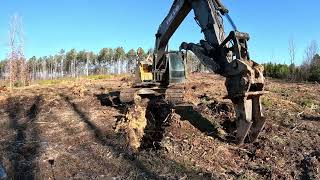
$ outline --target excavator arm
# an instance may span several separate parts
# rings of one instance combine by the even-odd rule
[[[157,31],[152,72],[154,76],[154,80],[159,82],[168,81],[169,78],[165,76],[168,68],[167,63],[167,48],[169,40],[179,26],[188,14],[193,10],[195,15],[195,19],[201,30],[204,35],[204,40],[200,40],[198,44],[182,42],[180,49],[189,50],[193,52],[206,67],[216,73],[226,77],[226,86],[228,93],[227,98],[231,99],[234,105],[237,117],[237,123],[236,142],[241,145],[247,137],[249,141],[255,141],[257,138],[265,123],[265,117],[263,116],[260,98],[264,93],[264,86],[263,67],[250,59],[247,42],[250,38],[247,33],[239,32],[229,16],[228,11],[219,0],[174,0],[172,7]],[[222,16],[226,16],[234,29],[226,36],[224,29]]]
[[[207,43],[208,41],[211,45],[211,47],[207,46],[208,44],[204,45],[209,49],[207,50],[212,50],[212,46],[218,46],[225,38],[224,28],[222,23],[222,19],[220,14],[225,14],[229,11],[220,3],[222,2],[215,0],[175,0],[168,14],[160,25],[156,35],[155,52],[155,56],[154,70],[158,71],[163,68],[165,63],[164,58],[169,40],[181,23],[190,12],[193,9],[196,16],[195,19],[201,28],[201,30],[204,34],[206,42],[202,41],[201,42]],[[208,66],[211,70],[218,65],[214,62],[210,62],[203,63]],[[216,58],[216,61],[221,61],[220,64],[222,65],[226,63],[226,59],[222,60]],[[198,52],[196,55],[201,56]]]

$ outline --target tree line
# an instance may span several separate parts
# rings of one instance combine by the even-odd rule
[[[28,85],[34,81],[48,79],[52,79],[68,77],[74,77],[102,74],[113,74],[132,73],[134,70],[138,61],[146,58],[148,54],[152,53],[152,49],[146,51],[142,48],[132,49],[126,52],[123,47],[111,48],[103,48],[97,53],[90,51],[83,50],[79,51],[73,49],[66,51],[63,49],[53,55],[38,57],[34,56],[28,59],[25,58],[24,53],[24,37],[22,31],[22,19],[18,14],[14,14],[10,19],[8,53],[7,58],[3,60],[0,59],[0,85],[19,86],[23,86]],[[191,71],[203,71],[204,68],[192,53],[188,58],[188,65]]]
[[[48,56],[38,57],[34,56],[24,61],[26,65],[26,74],[27,84],[33,81],[45,79],[53,79],[65,77],[76,77],[95,74],[118,74],[132,72],[136,65],[137,60],[145,58],[152,49],[146,51],[142,48],[138,48],[137,50],[131,49],[126,52],[123,47],[119,47],[115,48],[103,48],[97,53],[90,51],[83,50],[79,51],[72,49],[68,51],[61,49],[57,54]],[[15,76],[20,77],[21,72],[19,66],[12,66],[12,64],[20,64],[21,58],[17,59],[18,58],[8,59],[10,58],[0,61],[0,79],[2,80],[9,81],[13,73],[18,74]],[[21,84],[21,78],[15,78],[13,84],[17,85]]]
[[[22,86],[27,85],[35,81],[39,80],[54,79],[68,77],[73,77],[103,74],[114,74],[133,73],[138,61],[145,59],[148,55],[153,53],[153,49],[145,50],[140,47],[136,50],[131,48],[128,52],[122,47],[115,48],[103,48],[97,53],[90,51],[83,50],[79,51],[72,49],[68,51],[62,49],[57,53],[53,55],[38,57],[34,56],[28,59],[23,59],[23,56],[15,59],[15,56],[0,61],[0,80],[7,83],[12,81],[13,86]],[[187,56],[187,68],[189,72],[203,72],[207,70],[193,53],[189,52]],[[23,74],[21,69],[25,69]],[[18,65],[23,63],[23,66]],[[13,76],[16,78],[11,78]]]
[[[127,51],[122,47],[118,47],[116,48],[103,48],[97,53],[90,51],[83,50],[79,51],[73,49],[66,51],[62,49],[54,55],[39,57],[38,58],[34,56],[27,60],[15,53],[7,59],[0,61],[0,79],[3,82],[11,82],[15,86],[27,85],[34,81],[48,79],[54,79],[66,77],[75,77],[102,74],[115,74],[132,73],[134,70],[139,59],[145,59],[147,55],[153,52],[152,48],[146,51],[142,48],[134,49]],[[293,45],[289,45],[289,52],[291,60],[291,65],[286,64],[268,63],[263,64],[265,68],[265,76],[269,77],[289,80],[294,81],[305,81],[320,82],[320,56],[318,52],[318,48],[317,44],[314,40],[308,47],[305,52],[305,58],[302,64],[298,66],[294,65],[295,55],[295,50]],[[193,53],[188,52],[187,56],[186,65],[188,72],[208,72],[208,69],[204,67]]]
[[[265,70],[265,76],[274,78],[290,80],[295,81],[303,81],[316,82],[320,82],[320,55],[316,54],[312,59],[310,63],[306,63],[300,66],[296,66],[293,64],[289,65],[285,64],[281,64],[271,63],[264,64]]]
[[[320,57],[319,52],[318,45],[316,41],[311,41],[310,45],[305,49],[305,54],[304,59],[301,65],[297,66],[294,64],[295,58],[295,47],[293,41],[289,41],[289,53],[291,62],[290,65],[285,64],[269,63],[264,64],[265,70],[265,76],[275,78],[284,79],[292,81],[303,81],[316,82],[320,82]]]

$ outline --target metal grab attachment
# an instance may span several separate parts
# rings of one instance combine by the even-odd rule
[[[234,105],[236,113],[236,123],[237,127],[236,138],[236,144],[243,144],[246,138],[251,142],[254,142],[258,137],[260,132],[263,128],[266,120],[262,112],[262,107],[260,97],[267,92],[264,91],[264,85],[263,68],[252,61],[248,61],[234,60],[230,65],[230,71],[232,68],[232,71],[227,72],[229,75],[226,81],[226,85],[228,93],[228,99],[231,99]]]
[[[250,38],[247,33],[232,31],[226,39],[217,47],[213,47],[206,41],[200,41],[200,44],[186,43],[182,43],[180,48],[183,49],[192,51],[206,67],[216,73],[226,77],[226,81],[225,83],[228,94],[227,98],[232,100],[236,111],[237,118],[236,122],[237,126],[236,144],[243,144],[246,136],[251,143],[258,138],[260,132],[263,128],[266,120],[262,112],[262,107],[260,97],[265,93],[264,89],[265,81],[263,74],[264,69],[263,66],[251,60],[249,55],[247,42]],[[229,55],[227,54],[231,54],[230,59],[223,59]]]
[[[236,143],[239,144],[243,144],[246,138],[247,138],[249,142],[253,142],[256,141],[259,135],[265,124],[266,120],[262,112],[262,108],[260,100],[260,96],[264,93],[260,93],[262,94],[248,96],[241,98],[237,98],[231,99],[234,105],[236,113],[236,123],[237,127],[236,138]]]
[[[235,108],[236,114],[236,123],[237,127],[236,138],[236,144],[243,144],[246,138],[247,138],[250,143],[256,141],[259,135],[265,124],[266,120],[263,114],[262,109],[260,98],[265,93],[264,88],[265,80],[263,75],[264,67],[251,60],[249,56],[247,42],[250,38],[248,34],[234,31],[229,34],[229,35],[221,45],[221,47],[225,47],[228,42],[233,42],[233,47],[231,47],[232,51],[236,58],[236,59],[231,61],[225,68],[226,84],[227,89],[228,93],[228,97],[233,103]]]

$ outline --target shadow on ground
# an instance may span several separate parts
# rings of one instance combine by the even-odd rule
[[[206,118],[201,115],[202,114],[197,111],[196,111],[192,105],[185,105],[181,106],[176,106],[175,108],[175,112],[180,115],[182,120],[186,120],[188,121],[196,128],[200,131],[208,135],[218,139],[220,140],[224,140],[219,136],[218,126],[214,124]]]
[[[140,175],[135,178],[150,179],[176,179],[181,176],[181,173],[186,174],[190,177],[198,179],[212,179],[212,175],[206,173],[196,172],[193,170],[187,168],[172,160],[166,159],[163,155],[159,155],[160,152],[152,151],[147,151],[133,152],[124,144],[118,143],[116,139],[109,134],[105,133],[100,129],[93,123],[91,121],[87,112],[84,111],[80,106],[73,102],[71,98],[67,96],[61,95],[67,103],[72,110],[77,114],[82,122],[86,123],[87,127],[94,132],[96,141],[105,146],[117,156],[123,157],[124,163],[129,165],[132,169],[129,171],[138,171]],[[122,105],[118,100],[119,96],[119,92],[114,92],[109,94],[101,94],[96,96],[99,101],[100,99],[101,105],[115,107],[121,112],[126,112],[126,106]],[[167,175],[161,175],[161,171],[163,170],[163,166],[169,167],[170,171],[172,171],[172,177],[168,177]],[[179,169],[179,172],[178,172],[174,169]],[[179,176],[176,175],[179,173]]]
[[[86,112],[82,111],[75,103],[71,102],[71,101],[70,97],[61,95],[62,96],[68,104],[74,111],[80,117],[81,121],[85,122],[88,128],[94,132],[96,140],[101,144],[108,147],[113,153],[118,155],[123,154],[125,155],[123,156],[125,160],[133,166],[137,168],[141,171],[145,173],[148,178],[150,178],[159,179],[155,173],[149,171],[142,163],[135,159],[135,157],[132,153],[128,152],[125,151],[123,147],[120,147],[111,141],[96,125],[91,122]],[[101,96],[98,97],[102,97],[102,94]]]
[[[21,180],[26,179],[36,179],[36,175],[34,173],[38,167],[34,161],[38,154],[40,145],[39,137],[37,128],[34,123],[37,119],[38,114],[39,110],[39,105],[42,99],[41,96],[36,96],[33,100],[32,98],[33,103],[31,107],[25,112],[21,103],[22,102],[29,102],[30,100],[28,99],[9,98],[7,104],[6,112],[9,114],[10,122],[10,127],[14,130],[16,135],[14,139],[10,141],[7,151],[11,165],[10,169],[8,169],[8,176],[13,179],[17,179]],[[24,116],[27,118],[22,118]]]

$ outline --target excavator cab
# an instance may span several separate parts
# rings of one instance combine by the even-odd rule
[[[165,78],[161,78],[162,80],[162,84],[164,85],[168,85],[172,83],[181,83],[185,81],[186,77],[185,60],[183,52],[179,51],[169,51],[171,52],[167,52],[165,58],[167,63],[166,64],[165,72],[164,74]],[[136,74],[136,81],[139,85],[143,85],[140,83],[146,83],[149,85],[153,83],[160,82],[155,75],[152,73],[153,71],[152,67],[153,59],[151,55],[149,55],[146,59],[138,62],[135,72]]]
[[[138,60],[137,65],[135,71],[135,83],[140,83],[145,82],[145,83],[153,81],[152,66],[152,56],[149,54],[146,59],[142,60]]]
[[[150,62],[145,61],[141,61],[138,67],[139,69],[140,74],[140,78],[142,82],[148,82],[152,81],[153,77],[152,79],[152,64],[148,63]]]
[[[169,83],[181,83],[185,81],[186,79],[186,75],[185,60],[183,52],[177,51],[171,51],[173,52],[168,52],[167,56],[168,60],[168,64],[169,68],[168,67],[169,73]]]

